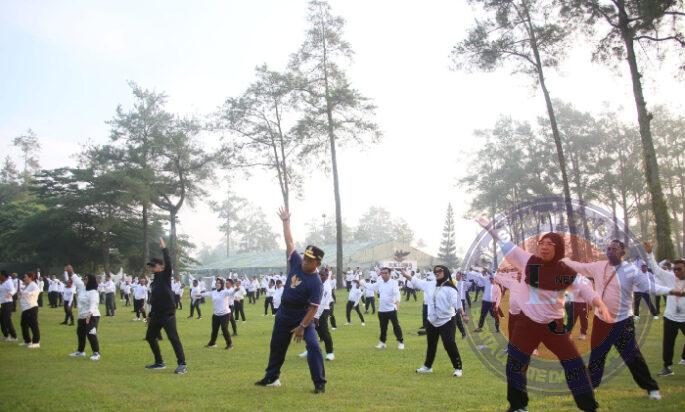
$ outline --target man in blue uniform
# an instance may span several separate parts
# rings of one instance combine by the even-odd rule
[[[314,246],[307,246],[303,259],[295,249],[290,227],[290,213],[281,207],[278,214],[282,221],[288,259],[288,274],[282,297],[281,305],[276,315],[270,346],[270,355],[265,377],[254,384],[261,386],[277,387],[281,385],[279,378],[281,369],[291,338],[298,342],[304,339],[306,344],[308,362],[311,378],[314,384],[314,393],[324,393],[326,383],[323,358],[313,321],[323,293],[323,286],[317,270],[324,255],[322,250]]]

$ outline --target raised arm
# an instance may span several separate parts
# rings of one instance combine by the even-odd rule
[[[160,247],[162,251],[165,268],[163,273],[166,275],[171,276],[172,272],[172,264],[168,249],[166,246],[164,239],[160,237]]]
[[[661,268],[658,264],[653,254],[653,247],[651,243],[647,242],[643,242],[643,245],[647,254],[647,263],[653,273],[655,278],[660,284],[669,285],[673,284],[673,282],[675,275]]]
[[[282,220],[283,226],[283,230],[286,247],[286,254],[288,258],[295,249],[295,246],[291,231],[290,222],[291,213],[285,208],[281,207],[278,212],[278,217]]]
[[[477,218],[477,223],[490,234],[490,235],[499,245],[505,258],[519,270],[523,273],[525,273],[526,265],[532,254],[522,249],[513,243],[508,239],[503,238],[492,226],[491,222],[483,218]]]

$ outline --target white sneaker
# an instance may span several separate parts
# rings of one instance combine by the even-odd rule
[[[276,379],[275,381],[271,383],[266,385],[268,387],[280,387],[281,385],[280,379]]]
[[[351,326],[353,324],[348,322],[347,322],[343,325],[347,326]]]
[[[634,318],[634,321],[638,321],[640,320],[640,316],[635,315],[633,318]]]
[[[206,348],[212,349],[217,348],[217,345],[215,344],[213,345],[207,345]]]
[[[659,390],[652,390],[654,391],[649,391],[648,396],[649,394],[649,399],[654,400],[660,400],[661,398],[661,396]]]
[[[400,342],[399,344],[398,342],[398,350],[404,350],[405,346],[404,343]]]
[[[429,368],[424,365],[425,366],[419,367],[421,368],[416,369],[416,373],[426,374],[427,373],[431,373],[433,372],[432,368]]]
[[[580,334],[578,337],[579,340],[586,340],[586,338],[587,338],[585,334]]]
[[[335,331],[337,328],[335,327],[331,327],[331,330]]]
[[[21,342],[20,341],[19,346],[28,346],[29,344],[25,342]]]
[[[364,321],[363,323],[362,321],[361,326],[364,327],[365,325]]]
[[[298,356],[301,358],[306,358],[308,354],[308,351],[305,350],[305,351],[299,354]]]
[[[7,342],[16,342],[17,340],[17,338],[14,338],[10,336],[9,336],[4,339]]]
[[[681,359],[679,362],[679,365],[685,365],[685,359]]]
[[[377,349],[386,349],[387,347],[386,343],[382,342],[380,342],[374,347]]]
[[[27,345],[27,348],[34,349],[40,348],[40,343],[31,343]]]
[[[463,373],[461,369],[456,369],[453,374],[454,377],[462,377],[463,375]]]
[[[335,358],[334,353],[328,353],[325,358],[325,359],[329,361],[333,361]]]
[[[653,320],[658,320],[660,317],[657,315],[656,314],[653,318]]]
[[[77,351],[70,354],[68,355],[71,357],[84,357],[86,356],[85,352],[81,352]]]
[[[90,360],[95,361],[101,360],[100,359],[100,354],[96,352],[96,353],[93,354],[90,358]]]

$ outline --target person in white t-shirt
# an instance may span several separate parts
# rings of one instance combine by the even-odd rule
[[[283,291],[284,291],[282,282],[280,279],[276,281],[275,285],[275,289],[273,299],[274,311],[277,312],[280,307],[282,299]]]
[[[86,275],[84,283],[76,274],[70,277],[78,291],[79,307],[79,316],[77,330],[77,336],[78,346],[76,351],[69,355],[73,357],[85,357],[85,343],[87,338],[90,344],[93,353],[90,359],[94,361],[100,360],[100,352],[99,341],[97,335],[97,328],[100,318],[98,285],[95,275]]]
[[[397,315],[397,311],[399,307],[400,299],[400,293],[398,285],[395,280],[390,279],[390,268],[382,268],[380,272],[382,279],[375,283],[375,291],[379,296],[379,304],[378,313],[380,325],[380,337],[379,342],[376,346],[377,349],[383,349],[387,348],[386,342],[388,323],[391,322],[393,327],[393,331],[398,342],[398,349],[403,350],[405,346],[403,340],[402,330],[399,323]]]
[[[207,344],[206,348],[216,348],[216,341],[219,329],[220,327],[226,343],[225,349],[229,349],[233,348],[232,340],[228,331],[228,325],[229,315],[231,312],[229,304],[229,298],[234,295],[235,289],[228,289],[224,288],[225,283],[224,279],[217,277],[215,283],[215,289],[207,292],[203,292],[201,296],[211,298],[213,306],[212,329],[209,343]]]
[[[271,306],[271,312],[272,316],[275,316],[275,309],[273,303],[273,298],[275,291],[275,284],[272,279],[267,285],[264,291],[266,297],[264,303],[264,316],[267,316],[267,309]]]
[[[40,332],[38,322],[38,298],[41,291],[36,281],[37,275],[33,272],[28,272],[22,279],[24,287],[19,293],[19,301],[22,312],[21,315],[21,325],[23,341],[20,345],[25,346],[32,349],[36,348],[40,348]]]
[[[63,289],[61,293],[62,294],[65,317],[64,321],[60,324],[74,326],[74,321],[73,310],[72,310],[75,291],[75,288],[71,279],[69,279],[66,285]]]

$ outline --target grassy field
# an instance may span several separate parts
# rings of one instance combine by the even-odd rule
[[[263,299],[255,305],[246,305],[247,322],[240,323],[234,350],[204,349],[210,333],[211,304],[203,305],[204,319],[187,319],[188,304],[178,314],[178,327],[186,353],[189,373],[182,376],[173,375],[173,367],[160,371],[147,371],[143,366],[152,361],[151,351],[144,340],[145,324],[131,321],[133,314],[119,303],[116,318],[102,318],[98,332],[101,344],[102,359],[98,362],[67,357],[76,348],[75,328],[61,325],[62,309],[43,308],[38,312],[42,337],[40,350],[31,350],[8,343],[0,343],[0,363],[4,378],[0,390],[0,411],[33,410],[127,410],[272,410],[289,411],[312,410],[323,411],[352,410],[461,410],[490,411],[507,409],[506,383],[481,364],[466,341],[457,338],[464,364],[464,375],[462,379],[451,378],[452,368],[444,351],[440,345],[432,375],[418,375],[413,371],[422,364],[425,353],[425,338],[415,334],[420,322],[421,302],[403,302],[400,312],[400,322],[405,333],[406,350],[398,351],[390,331],[389,348],[384,351],[373,349],[378,340],[378,318],[369,314],[365,328],[361,327],[353,312],[353,326],[343,326],[345,293],[339,293],[337,309],[338,329],[333,332],[336,361],[326,362],[327,392],[323,395],[313,395],[306,361],[297,357],[304,345],[292,343],[281,376],[283,386],[279,388],[254,387],[253,383],[262,377],[268,356],[268,349],[273,317],[263,317]],[[676,375],[659,379],[663,401],[649,401],[643,391],[634,384],[627,369],[600,387],[596,394],[602,410],[631,411],[685,411],[685,366],[675,365]],[[661,321],[655,321],[642,349],[654,376],[661,366]],[[559,396],[532,394],[529,411],[575,410],[571,395]],[[165,360],[170,366],[175,364],[172,350],[165,338],[161,345]],[[684,340],[681,335],[676,343],[676,364]],[[19,317],[16,313],[13,319],[18,329]],[[478,310],[474,307],[471,317],[476,318]]]

